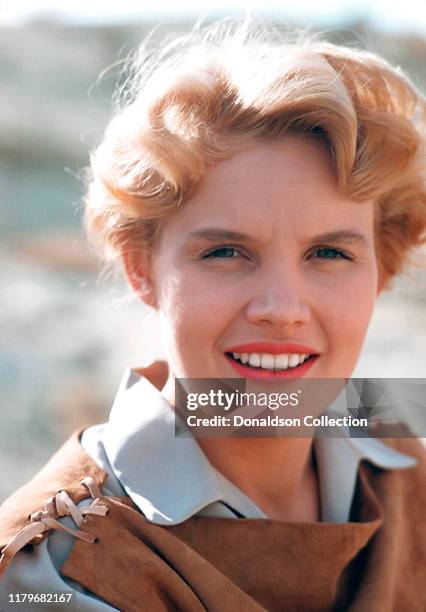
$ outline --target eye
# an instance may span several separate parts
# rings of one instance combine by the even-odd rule
[[[320,247],[316,249],[310,254],[315,258],[319,259],[332,260],[341,259],[352,260],[348,255],[341,251],[332,247]]]
[[[206,259],[211,258],[211,259],[218,258],[222,259],[223,258],[233,258],[240,257],[241,253],[234,247],[228,246],[224,246],[222,247],[218,247],[209,251],[202,256],[202,259]]]

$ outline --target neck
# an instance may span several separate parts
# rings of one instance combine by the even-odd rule
[[[301,438],[202,438],[197,440],[212,465],[236,485],[258,505],[270,518],[300,521],[316,521],[320,519],[319,500],[315,462],[312,450],[312,439]]]
[[[320,521],[320,509],[317,473],[311,438],[252,438],[212,437],[196,439],[199,445],[212,465],[239,488],[261,508],[269,518],[298,521]],[[174,407],[174,381],[170,375],[162,393]]]

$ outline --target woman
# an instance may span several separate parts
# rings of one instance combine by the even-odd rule
[[[405,265],[413,249],[425,242],[426,198],[424,187],[424,101],[407,79],[373,54],[317,42],[273,43],[242,26],[233,31],[213,30],[168,48],[153,65],[137,65],[129,101],[112,120],[93,158],[86,205],[88,231],[99,239],[108,256],[118,257],[136,294],[159,314],[167,362],[126,374],[107,423],[74,435],[35,479],[6,502],[2,511],[2,609],[14,609],[17,593],[47,594],[71,593],[78,610],[424,610],[426,598],[421,562],[426,552],[424,513],[425,456],[421,444],[413,438],[387,440],[347,438],[213,436],[200,438],[175,436],[175,380],[244,378],[258,391],[309,379],[349,378],[357,361],[378,294]]]

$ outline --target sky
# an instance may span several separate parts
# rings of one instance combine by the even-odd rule
[[[199,16],[237,16],[249,11],[255,17],[268,15],[295,20],[305,25],[326,25],[337,24],[359,18],[367,18],[374,26],[395,32],[410,31],[426,36],[426,0],[356,0],[269,0],[179,0],[154,0],[72,0],[0,0],[0,25],[19,25],[35,17],[51,17],[73,23],[91,24],[96,23],[129,22],[149,18],[161,19],[163,21],[178,17],[195,19]]]

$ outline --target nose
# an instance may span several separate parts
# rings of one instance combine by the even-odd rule
[[[311,318],[311,308],[309,304],[309,294],[305,279],[299,271],[284,271],[280,266],[277,270],[262,274],[262,278],[256,283],[256,289],[247,306],[246,314],[248,321],[254,324],[277,327],[300,326],[309,322]]]

